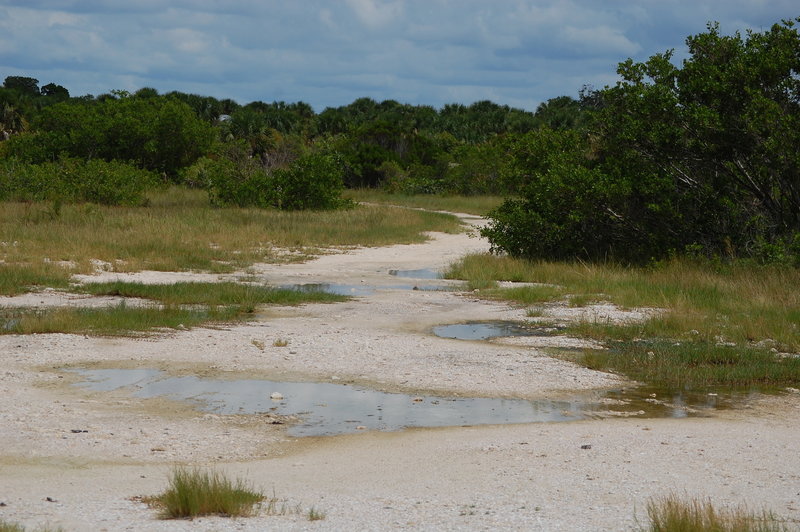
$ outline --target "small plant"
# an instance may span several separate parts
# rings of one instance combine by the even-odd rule
[[[319,510],[312,506],[307,513],[307,517],[309,521],[316,521],[325,519],[326,515],[323,511]]]
[[[144,502],[161,510],[161,518],[168,519],[191,518],[204,515],[239,516],[253,515],[255,505],[266,499],[262,493],[254,491],[238,478],[234,483],[219,472],[203,472],[197,469],[176,468],[171,475],[168,489],[160,495],[143,499]]]
[[[0,519],[0,532],[26,532],[26,528],[19,524],[13,523]],[[64,529],[60,527],[52,528],[46,525],[44,528],[38,528],[33,532],[64,532]]]
[[[653,532],[681,532],[685,531],[700,532],[781,532],[789,530],[772,512],[763,511],[759,514],[752,513],[745,508],[722,510],[715,509],[710,501],[697,499],[683,500],[675,495],[669,495],[661,498],[651,499],[647,505],[647,512],[650,519],[650,526],[642,530]]]
[[[25,528],[20,525],[3,520],[0,520],[0,532],[25,532]]]
[[[250,343],[260,350],[263,351],[265,350],[265,346],[264,342],[256,339],[252,339]]]
[[[288,346],[289,342],[288,340],[280,338],[273,340],[273,347],[284,347]]]

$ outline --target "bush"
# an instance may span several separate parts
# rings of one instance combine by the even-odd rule
[[[0,161],[0,200],[9,201],[53,201],[63,203],[88,202],[109,205],[120,205],[133,206],[145,203],[145,193],[157,185],[157,178],[153,173],[122,162],[97,160],[82,161],[77,159],[63,158],[57,161],[38,164],[26,164],[13,159]]]
[[[340,197],[344,188],[342,164],[338,156],[330,153],[314,152],[303,155],[286,167],[269,170],[258,160],[248,156],[246,147],[241,144],[227,147],[227,152],[217,159],[202,159],[186,172],[186,180],[203,183],[207,186],[212,203],[223,205],[252,206],[264,208],[275,207],[284,210],[303,210],[307,209],[322,210],[338,208],[347,203]]]
[[[279,169],[273,172],[272,176],[273,196],[273,204],[284,210],[303,210],[307,209],[322,210],[334,209],[346,204],[340,195],[344,189],[342,163],[338,156],[333,154],[314,153],[298,158],[288,169]]]

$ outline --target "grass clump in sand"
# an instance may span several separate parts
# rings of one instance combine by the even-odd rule
[[[0,518],[0,532],[25,532],[28,530],[21,525],[4,520]],[[53,528],[49,526],[45,526],[44,528],[38,528],[31,532],[64,532],[64,529],[61,527]]]
[[[757,514],[743,508],[724,510],[718,510],[707,500],[690,499],[685,500],[673,495],[650,500],[647,505],[647,513],[650,520],[650,526],[642,530],[650,532],[782,532],[790,530],[773,513],[765,511]]]
[[[233,517],[249,516],[254,514],[256,505],[266,499],[263,494],[254,490],[241,480],[232,481],[219,472],[204,472],[197,469],[176,468],[172,473],[167,490],[158,495],[142,499],[150,506],[159,509],[161,517],[165,519],[179,519],[210,515]]]

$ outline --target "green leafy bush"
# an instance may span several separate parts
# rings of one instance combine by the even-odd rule
[[[157,185],[158,181],[153,173],[122,162],[95,159],[87,161],[68,158],[63,158],[53,162],[46,162],[39,164],[26,164],[14,159],[0,161],[0,200],[11,201],[52,201],[62,203],[88,202],[109,205],[139,205],[145,203],[145,193]]]
[[[119,98],[109,98],[98,101],[72,100],[55,104],[41,110],[33,122],[32,133],[12,136],[3,148],[7,154],[30,163],[41,163],[55,160],[63,154],[76,158],[132,161],[139,166],[174,177],[180,169],[190,165],[209,150],[215,134],[211,126],[199,118],[187,104],[168,97],[137,97],[126,96]]]
[[[321,151],[304,154],[283,168],[267,169],[260,160],[249,156],[248,148],[242,142],[227,147],[224,153],[216,159],[202,159],[186,172],[186,179],[206,184],[212,202],[220,205],[253,206],[264,208],[273,207],[285,210],[322,210],[338,208],[348,203],[340,197],[344,188],[342,162],[336,154]]]
[[[483,231],[496,250],[520,257],[554,259],[578,257],[645,263],[686,252],[717,257],[754,257],[765,261],[798,262],[796,234],[800,231],[800,105],[797,98],[798,88],[800,34],[794,27],[795,21],[786,21],[763,32],[723,36],[716,25],[709,25],[708,32],[687,38],[689,56],[680,67],[673,64],[671,52],[655,55],[642,64],[628,60],[619,65],[620,83],[599,93],[598,110],[584,132],[543,130],[520,137],[511,147],[512,169],[525,184],[518,199],[510,201],[491,214],[491,224]]]

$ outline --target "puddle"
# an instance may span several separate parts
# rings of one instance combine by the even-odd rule
[[[373,295],[379,288],[371,285],[354,285],[327,283],[310,283],[308,284],[285,285],[280,287],[286,289],[291,289],[303,292],[313,292],[320,291],[338,295],[360,297]],[[424,285],[420,286],[412,284],[398,284],[394,285],[381,286],[380,289],[389,290],[417,290],[430,291],[449,290],[454,287],[447,285]]]
[[[432,329],[433,334],[439,337],[463,340],[484,340],[497,337],[526,336],[548,336],[558,329],[550,327],[539,327],[523,325],[517,322],[507,321],[492,321],[490,322],[477,322],[437,326]]]
[[[74,370],[86,380],[75,385],[94,391],[110,391],[128,387],[133,396],[141,398],[164,397],[193,403],[199,410],[221,414],[247,414],[270,413],[288,416],[297,416],[303,421],[287,428],[291,436],[318,436],[342,434],[366,430],[394,431],[412,427],[431,427],[518,423],[554,422],[620,416],[661,417],[687,417],[727,405],[734,399],[704,395],[698,403],[679,394],[651,396],[651,390],[621,390],[601,396],[595,395],[580,396],[570,400],[526,400],[421,396],[383,392],[360,387],[331,383],[285,382],[252,379],[248,380],[204,379],[192,376],[171,377],[163,371],[152,369],[90,369]],[[280,400],[270,399],[276,393],[280,394]]]
[[[431,269],[415,269],[411,270],[390,270],[389,274],[396,277],[405,278],[424,279],[428,280],[435,279],[442,279],[443,277],[442,273]]]
[[[307,284],[303,284],[287,285],[281,286],[281,288],[295,290],[301,292],[323,292],[337,295],[348,296],[368,296],[374,294],[374,288],[366,285],[352,285],[328,283],[311,283]]]

